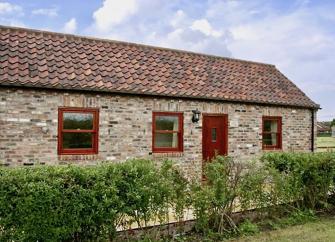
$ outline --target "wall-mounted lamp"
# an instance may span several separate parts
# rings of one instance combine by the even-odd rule
[[[42,132],[45,134],[47,134],[49,130],[47,127],[42,127]]]
[[[192,121],[193,123],[197,123],[198,122],[200,118],[200,114],[201,114],[199,110],[197,108],[196,110],[192,110],[193,116],[192,117]]]

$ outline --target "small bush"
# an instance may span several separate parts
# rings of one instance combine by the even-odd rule
[[[245,210],[255,206],[260,206],[256,203],[263,198],[255,198],[258,191],[262,191],[264,182],[264,175],[256,173],[252,166],[234,161],[232,158],[228,157],[217,156],[212,162],[207,164],[205,168],[205,175],[206,179],[204,183],[193,186],[191,194],[193,199],[193,207],[197,219],[196,224],[196,229],[201,232],[205,233],[212,232],[221,234],[225,232],[231,234],[238,233],[238,228],[232,218],[233,213],[242,205]]]
[[[250,220],[246,220],[240,224],[239,225],[239,229],[240,235],[248,236],[249,235],[253,235],[259,233],[259,228],[257,224],[256,223],[252,223]]]
[[[258,225],[264,229],[269,229],[274,230],[284,228],[291,226],[303,224],[310,222],[316,221],[317,220],[317,216],[316,216],[314,211],[312,210],[303,210],[295,209],[288,213],[287,214],[280,217],[279,217],[263,220]]]
[[[279,220],[279,222],[278,222],[281,227],[285,227],[290,226],[302,224],[316,220],[316,218],[315,214],[313,210],[296,210],[289,214],[290,215]]]

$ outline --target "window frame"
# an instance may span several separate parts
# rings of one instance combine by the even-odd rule
[[[152,152],[155,153],[168,153],[179,152],[183,152],[183,124],[183,112],[153,112],[152,115]],[[155,134],[158,133],[177,133],[178,137],[178,146],[176,147],[155,147]],[[178,117],[178,131],[173,131],[163,130],[157,131],[156,128],[156,117],[159,116],[171,116]]]
[[[94,154],[98,154],[99,120],[99,108],[88,108],[66,107],[59,107],[58,110],[58,155],[79,155]],[[64,113],[68,112],[73,113],[93,113],[93,129],[89,130],[81,130],[67,129],[63,129],[63,119]],[[63,133],[92,133],[92,148],[71,148],[63,149]]]
[[[280,116],[263,116],[262,119],[262,149],[265,150],[281,150],[282,148],[282,117]],[[264,142],[264,134],[273,134],[271,133],[276,133],[276,137],[277,145],[265,145]],[[264,129],[264,125],[265,121],[276,121],[277,123],[277,132],[265,131]]]

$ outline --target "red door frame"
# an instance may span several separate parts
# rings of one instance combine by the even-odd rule
[[[205,117],[223,117],[224,119],[224,125],[223,123],[224,129],[224,155],[228,155],[228,114],[207,113],[203,113],[202,116],[202,149],[203,163],[206,158],[204,157],[205,151],[204,153],[205,147],[205,137],[204,133],[205,123]]]

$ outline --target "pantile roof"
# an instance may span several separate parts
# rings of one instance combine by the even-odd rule
[[[100,91],[117,93],[138,94],[218,100],[269,104],[313,108],[319,107],[273,65],[183,51],[123,42],[35,30],[0,26],[0,85],[11,86],[22,86],[44,88]]]

